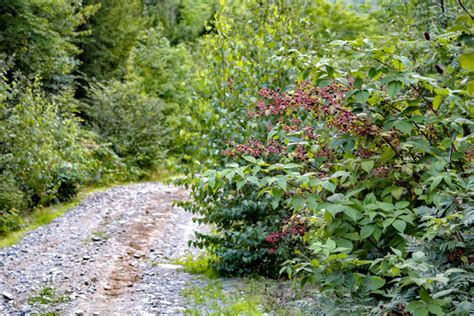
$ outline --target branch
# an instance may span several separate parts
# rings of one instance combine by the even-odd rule
[[[457,1],[464,11],[468,14],[472,21],[473,19],[474,21],[474,17],[465,6],[462,2],[461,0],[457,0]]]

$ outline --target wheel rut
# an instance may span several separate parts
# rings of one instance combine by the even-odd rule
[[[0,250],[0,292],[8,295],[0,298],[0,314],[57,312],[73,315],[83,314],[88,315],[167,313],[181,313],[187,307],[180,294],[181,289],[191,282],[200,282],[172,265],[161,264],[188,252],[187,243],[200,228],[192,222],[191,215],[174,206],[174,201],[188,199],[188,192],[182,188],[155,183],[144,183],[119,187],[95,194],[60,218],[28,234],[18,245]]]

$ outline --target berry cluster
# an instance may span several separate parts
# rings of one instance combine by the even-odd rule
[[[244,144],[237,144],[231,149],[224,152],[225,155],[235,157],[242,154],[249,155],[256,157],[272,155],[292,156],[301,161],[306,161],[310,158],[309,149],[316,157],[324,157],[327,161],[335,159],[335,154],[332,149],[325,147],[324,144],[319,144],[320,150],[314,152],[311,143],[318,140],[320,136],[317,131],[326,128],[334,129],[340,133],[349,133],[356,136],[365,137],[371,136],[378,137],[381,133],[381,129],[370,121],[368,117],[356,114],[343,106],[348,92],[353,89],[352,84],[345,86],[339,83],[333,83],[324,87],[316,87],[307,81],[299,85],[293,92],[283,92],[266,88],[261,89],[259,93],[263,100],[257,101],[256,108],[248,113],[251,118],[266,117],[268,129],[279,128],[285,133],[303,136],[309,144],[287,147],[279,141],[273,140],[264,144],[257,140],[250,140]],[[375,152],[361,149],[355,154],[364,158],[370,158]]]

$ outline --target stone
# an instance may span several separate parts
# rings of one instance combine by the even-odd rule
[[[1,293],[2,296],[5,300],[9,301],[14,300],[14,297],[12,293],[5,291]]]

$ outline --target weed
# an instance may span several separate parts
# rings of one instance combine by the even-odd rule
[[[99,239],[104,240],[109,238],[106,231],[99,230],[101,231],[96,231],[92,233],[90,237],[89,237],[82,242],[86,245],[87,245],[91,244],[94,240]]]
[[[36,295],[32,296],[28,299],[28,303],[31,304],[47,305],[60,303],[68,301],[68,297],[64,295],[58,295],[58,294],[55,288],[50,286],[43,286],[38,292]]]
[[[192,254],[189,254],[182,257],[176,259],[172,261],[172,263],[184,266],[186,272],[193,274],[201,274],[206,276],[209,278],[217,278],[217,272],[211,268],[211,262],[217,259],[206,254],[201,254],[195,258],[194,258]]]

